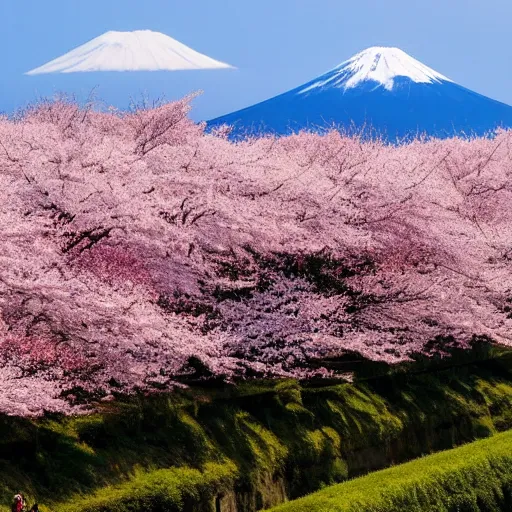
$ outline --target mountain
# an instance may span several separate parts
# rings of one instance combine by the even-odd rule
[[[149,30],[138,30],[130,32],[109,31],[49,62],[26,73],[30,75],[49,73],[60,73],[106,71],[149,71],[164,70],[168,71],[181,70],[231,68],[229,64],[215,60],[190,48],[176,40],[162,33]]]
[[[500,126],[512,128],[512,107],[479,94],[461,86],[413,58],[398,48],[372,47],[361,52],[319,77],[286,93],[233,113],[219,117],[208,122],[210,128],[226,124],[233,126],[232,138],[269,133],[281,135],[296,132],[302,129],[319,130],[335,126],[351,131],[369,134],[378,134],[389,140],[413,136],[419,133],[440,137],[459,135],[482,135]]]

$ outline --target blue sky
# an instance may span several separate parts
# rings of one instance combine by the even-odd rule
[[[0,35],[0,111],[9,112],[41,96],[48,96],[59,91],[71,93],[82,99],[96,86],[96,97],[122,108],[134,97],[139,99],[143,91],[151,98],[163,97],[173,99],[195,90],[203,90],[204,94],[194,102],[193,119],[208,119],[268,98],[308,81],[369,46],[397,46],[419,60],[462,85],[498,100],[512,104],[512,45],[510,41],[510,21],[512,17],[512,2],[504,0],[408,0],[257,0],[179,0],[0,0],[0,17],[2,24]],[[236,66],[236,70],[191,71],[140,73],[82,73],[29,76],[22,74],[109,30],[131,30],[148,29],[162,32],[207,55]]]

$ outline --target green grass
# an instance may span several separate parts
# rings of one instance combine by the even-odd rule
[[[498,359],[447,369],[430,369],[423,374],[397,373],[350,384],[318,383],[305,387],[294,381],[269,382],[256,381],[234,386],[210,388],[193,388],[170,395],[121,397],[95,414],[83,417],[50,416],[36,421],[20,418],[0,417],[0,512],[7,512],[11,497],[19,488],[25,492],[30,502],[37,501],[53,511],[136,511],[142,502],[146,512],[179,509],[180,499],[188,510],[215,510],[212,504],[220,494],[238,500],[238,511],[270,507],[286,498],[292,499],[335,483],[436,451],[447,449],[512,428],[512,358],[506,354]]]
[[[306,497],[272,508],[271,512],[460,512],[506,512],[512,510],[512,431],[504,433],[457,448],[428,456],[324,489]]]
[[[102,489],[94,495],[85,498],[78,496],[69,503],[56,505],[55,512],[137,512],[150,510],[154,511],[179,512],[192,503],[198,504],[196,511],[203,507],[206,511],[209,504],[213,509],[215,496],[223,489],[232,485],[236,471],[233,464],[210,464],[205,465],[202,471],[190,468],[177,468],[156,470],[150,473],[141,473],[134,476],[130,481],[123,484]]]

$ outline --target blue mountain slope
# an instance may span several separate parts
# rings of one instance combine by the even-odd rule
[[[382,136],[386,139],[407,138],[422,133],[430,136],[445,137],[456,135],[483,135],[499,127],[512,127],[512,107],[478,94],[455,83],[395,48],[370,48],[346,61],[327,73],[293,90],[239,111],[208,121],[209,128],[227,124],[233,126],[232,138],[269,133],[284,135],[304,129],[319,130],[335,126],[349,131]]]

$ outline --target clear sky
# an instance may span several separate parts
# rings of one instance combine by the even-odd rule
[[[60,91],[74,94],[82,100],[96,86],[96,97],[122,108],[134,97],[139,99],[144,91],[152,99],[162,96],[171,100],[193,90],[203,90],[204,94],[194,102],[193,119],[208,119],[258,102],[306,82],[369,46],[397,46],[425,64],[464,86],[495,99],[512,104],[512,50],[511,37],[512,3],[508,0],[291,0],[6,0],[0,0],[0,63],[0,111],[9,112],[41,96],[49,96]],[[200,52],[236,66],[236,70],[118,73],[82,73],[27,76],[22,73],[49,61],[109,30],[131,30],[148,29],[163,32]]]

